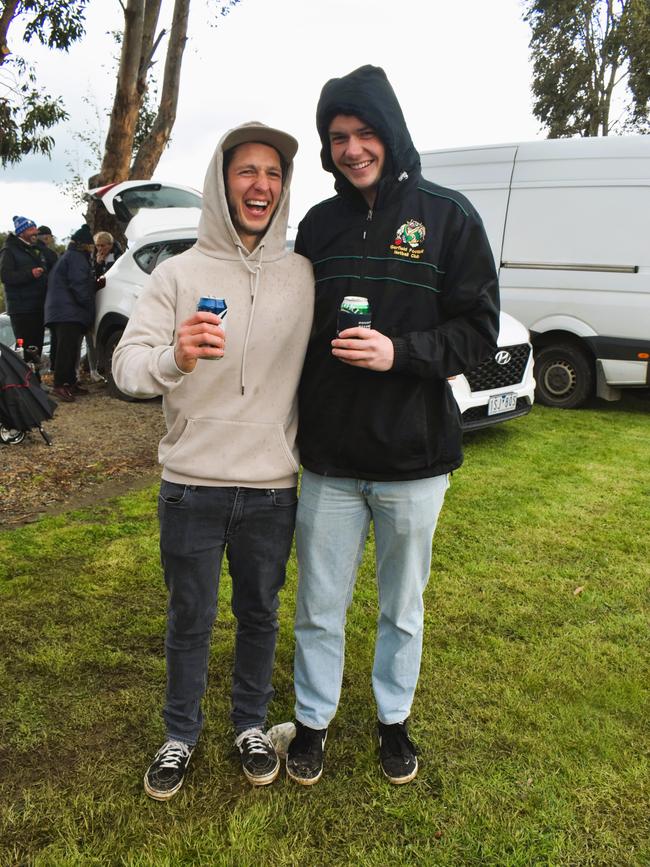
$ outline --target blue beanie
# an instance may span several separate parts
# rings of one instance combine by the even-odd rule
[[[26,230],[33,227],[36,228],[36,223],[33,221],[23,216],[14,216],[13,219],[14,226],[14,230],[16,235],[20,235]]]

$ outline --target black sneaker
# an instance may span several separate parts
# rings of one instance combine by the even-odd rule
[[[182,786],[194,746],[175,740],[167,740],[155,756],[144,777],[144,788],[147,795],[156,800],[163,801],[170,799]]]
[[[405,722],[389,725],[378,722],[378,729],[380,762],[384,775],[394,784],[402,784],[407,783],[414,779],[418,771],[418,762],[416,754],[416,747],[408,736],[406,719]]]
[[[270,738],[259,728],[250,728],[239,734],[234,742],[240,753],[242,768],[246,777],[252,785],[261,786],[270,784],[275,780],[279,772],[280,762]]]
[[[323,769],[323,751],[327,736],[327,728],[319,730],[311,729],[296,720],[296,735],[289,745],[286,762],[286,770],[289,777],[298,783],[304,785],[312,785],[320,779]]]

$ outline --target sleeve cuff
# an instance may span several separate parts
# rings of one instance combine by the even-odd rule
[[[407,368],[409,360],[407,341],[403,338],[391,338],[394,349],[394,359],[392,369],[394,371],[402,371]]]
[[[159,369],[161,375],[165,380],[175,382],[179,381],[185,376],[190,375],[179,368],[175,361],[174,346],[166,347],[161,354],[158,361]]]

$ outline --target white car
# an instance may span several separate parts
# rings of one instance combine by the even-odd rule
[[[131,399],[117,389],[111,374],[112,355],[147,277],[160,262],[189,248],[195,243],[202,199],[200,192],[189,188],[146,181],[130,181],[91,191],[89,195],[102,201],[109,211],[124,223],[129,247],[106,274],[106,285],[96,295],[95,337],[100,363],[113,394],[123,399]],[[498,349],[494,356],[470,372],[451,378],[450,384],[461,413],[464,432],[528,414],[532,407],[534,398],[533,357],[527,329],[510,315],[501,312]]]

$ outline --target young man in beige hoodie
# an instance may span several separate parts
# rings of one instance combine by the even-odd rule
[[[270,784],[279,772],[279,760],[265,731],[267,708],[273,694],[271,678],[278,625],[277,611],[294,529],[298,459],[295,441],[297,425],[297,388],[312,320],[313,278],[309,261],[286,250],[290,179],[297,142],[287,134],[254,122],[230,130],[219,143],[207,172],[197,244],[156,268],[137,304],[112,362],[118,388],[136,396],[162,395],[168,432],[159,445],[159,460],[163,467],[159,506],[161,556],[169,598],[166,641],[167,691],[163,714],[168,737],[145,774],[144,789],[154,800],[169,800],[180,788],[203,724],[201,702],[206,686],[211,630],[216,614],[220,566],[225,551],[232,580],[232,608],[237,620],[231,716],[244,773],[253,786]],[[210,313],[196,312],[198,299],[208,294],[227,301],[226,321]]]

